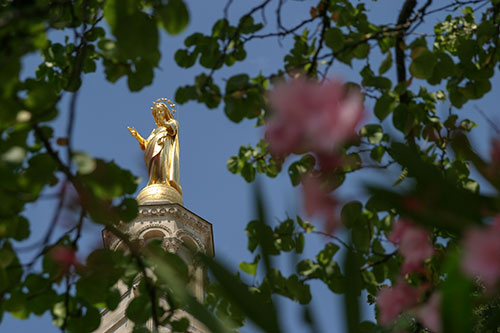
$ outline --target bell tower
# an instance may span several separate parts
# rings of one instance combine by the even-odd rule
[[[161,239],[164,250],[177,254],[184,259],[189,268],[192,281],[190,285],[192,293],[202,303],[204,296],[204,282],[206,278],[206,269],[200,264],[192,260],[191,252],[199,252],[209,256],[214,256],[214,248],[212,224],[197,215],[184,207],[179,179],[178,123],[173,117],[174,106],[168,99],[159,99],[153,106],[153,115],[157,127],[147,139],[142,138],[135,129],[129,128],[132,135],[138,140],[140,147],[145,153],[145,162],[149,172],[149,181],[147,186],[141,190],[137,197],[139,206],[138,215],[135,220],[129,223],[120,224],[119,228],[131,238],[145,243],[152,239]],[[135,296],[134,290],[124,285],[118,285],[121,295],[121,300],[117,308],[111,311],[105,309],[101,313],[101,324],[96,332],[103,333],[130,333],[134,325],[126,316],[126,310],[129,303]],[[123,246],[120,239],[104,229],[102,234],[105,247],[115,251]],[[189,332],[206,332],[205,328],[188,314],[180,310],[174,317],[187,317],[190,321]],[[169,327],[161,327],[159,332],[170,332]],[[154,326],[150,319],[146,325],[150,329]],[[173,113],[166,104],[161,101],[168,101]]]

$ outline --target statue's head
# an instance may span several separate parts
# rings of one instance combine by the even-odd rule
[[[172,103],[171,100],[164,98],[160,98],[162,99],[159,99],[155,102],[153,102],[154,106],[152,108],[152,112],[155,122],[157,126],[160,126],[163,119],[167,121],[173,118],[173,114],[176,112],[175,109],[175,104]],[[162,103],[166,101],[169,104],[170,108],[164,103]]]

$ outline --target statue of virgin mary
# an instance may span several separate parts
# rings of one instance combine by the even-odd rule
[[[164,98],[154,102],[152,109],[153,116],[157,127],[151,133],[147,139],[142,138],[138,132],[133,128],[128,128],[130,132],[138,141],[141,148],[145,153],[143,158],[148,169],[149,180],[147,185],[161,184],[170,186],[174,188],[182,195],[182,190],[180,186],[179,159],[178,123],[173,117],[172,113],[167,105],[160,101],[170,101]],[[173,104],[170,104],[174,113]]]

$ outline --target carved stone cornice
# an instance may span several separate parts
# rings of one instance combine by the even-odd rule
[[[154,230],[162,231],[163,236],[154,238],[160,238],[164,239],[171,238],[178,238],[181,242],[184,237],[189,238],[196,246],[196,250],[213,256],[213,243],[212,224],[198,216],[179,204],[173,203],[156,203],[140,205],[138,209],[138,215],[134,221],[129,223],[120,223],[118,227],[124,232],[130,235],[132,239],[144,239],[148,232]],[[103,230],[103,239],[106,247],[116,250],[120,247],[121,241],[110,232]]]

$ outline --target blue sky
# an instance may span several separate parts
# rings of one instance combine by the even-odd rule
[[[221,108],[209,110],[202,105],[192,102],[178,107],[177,115],[180,126],[181,182],[183,188],[185,207],[213,223],[216,258],[232,263],[235,268],[240,261],[253,259],[246,248],[245,224],[253,218],[251,187],[240,176],[229,173],[226,168],[226,160],[237,152],[240,145],[256,143],[262,136],[262,128],[254,128],[253,121],[243,121],[240,125],[229,122]],[[174,51],[183,46],[184,38],[195,31],[209,32],[213,23],[222,16],[225,1],[187,1],[191,16],[190,26],[183,34],[174,37],[163,34],[161,40],[162,59],[153,84],[137,93],[129,93],[124,78],[113,84],[106,82],[99,66],[97,73],[85,76],[78,102],[73,143],[75,150],[82,150],[94,156],[114,161],[144,179],[138,189],[144,187],[146,174],[142,154],[134,138],[130,136],[126,126],[133,126],[144,136],[149,134],[154,125],[150,110],[153,100],[162,97],[174,98],[176,87],[193,82],[193,76],[200,72],[199,66],[189,70],[178,68],[173,60]],[[281,65],[283,56],[289,44],[285,42],[281,49],[275,39],[256,41],[247,47],[248,56],[244,62],[214,75],[219,80],[244,71],[253,75],[261,71],[265,74],[273,72]],[[270,204],[270,220],[275,221],[300,212],[300,193],[293,188],[285,170],[278,178],[264,181],[265,196]],[[324,286],[314,282],[312,308],[324,332],[343,332],[342,298],[334,295]],[[471,136],[477,148],[484,155],[488,153],[489,137],[495,133],[474,110],[474,104],[486,111],[493,120],[500,119],[497,100],[499,79],[496,78],[491,92],[481,101],[468,103],[464,108],[463,115],[479,123],[481,130]],[[31,317],[23,322],[6,315],[0,326],[0,332],[60,332],[51,323],[51,316]],[[27,245],[39,239],[48,225],[54,210],[54,203],[45,200],[30,205],[27,214],[32,224],[32,235]],[[391,184],[396,176],[381,177],[371,171],[363,176],[351,175],[338,196],[346,200],[362,199],[366,197],[360,185],[365,181]],[[377,2],[365,1],[372,11],[376,22],[395,23],[400,1],[382,0]],[[301,314],[290,302],[285,302],[282,322],[286,332],[304,332],[300,322]],[[284,24],[291,26],[307,15],[312,2],[288,1]],[[100,227],[87,223],[82,242],[82,258],[101,242]],[[330,73],[334,76],[356,81],[357,73],[365,62],[357,62],[352,70],[345,66],[334,65]],[[326,241],[323,237],[310,236],[306,240],[307,246],[305,256],[313,257]],[[67,97],[61,101],[61,113],[56,122],[56,136],[64,136],[68,103]],[[229,16],[234,19],[248,10],[246,1],[235,1]],[[25,60],[25,74],[29,76],[40,60],[36,55]],[[275,30],[274,9],[267,12],[268,29]],[[373,318],[373,309],[365,308],[365,317]],[[291,267],[288,259],[279,264],[287,270]],[[374,102],[367,100],[367,109],[371,110]],[[250,325],[244,331],[255,331]],[[373,64],[382,58],[375,56]],[[436,23],[432,17],[428,23]]]

